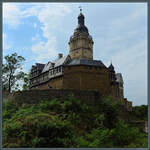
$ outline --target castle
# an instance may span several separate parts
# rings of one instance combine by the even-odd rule
[[[124,96],[123,82],[123,78],[121,73],[116,73],[114,67],[111,62],[109,67],[105,66],[102,61],[98,60],[93,60],[93,45],[94,43],[92,37],[89,33],[88,29],[85,25],[84,16],[80,9],[80,13],[78,17],[78,24],[75,30],[74,29],[74,34],[70,37],[69,44],[69,53],[67,56],[63,56],[60,52],[56,61],[51,62],[50,60],[47,64],[36,63],[36,65],[32,66],[31,72],[30,83],[30,89],[66,89],[89,90],[98,90],[101,95],[106,96],[110,95],[115,99],[121,99],[126,106],[132,107],[132,102],[128,101]]]

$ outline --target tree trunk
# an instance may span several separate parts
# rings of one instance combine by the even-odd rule
[[[10,73],[8,84],[8,91],[10,94],[11,90],[11,75]]]

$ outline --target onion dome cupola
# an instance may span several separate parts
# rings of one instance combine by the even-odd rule
[[[93,61],[93,43],[94,43],[91,36],[89,34],[88,29],[85,25],[85,20],[84,20],[85,18],[83,14],[82,15],[82,10],[80,6],[80,13],[78,17],[78,24],[75,30],[74,29],[74,34],[70,37],[69,46],[70,47],[69,54],[72,60],[73,59],[92,59]]]
[[[88,29],[84,24],[84,16],[81,12],[78,17],[78,25],[74,32],[77,33],[79,33],[84,32],[88,34]]]

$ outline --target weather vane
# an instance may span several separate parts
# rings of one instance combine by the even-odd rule
[[[79,6],[80,10],[80,13],[82,13],[82,8],[83,7]]]

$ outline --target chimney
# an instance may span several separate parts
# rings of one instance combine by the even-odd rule
[[[61,53],[58,54],[58,59],[62,58],[63,56],[63,54]]]

